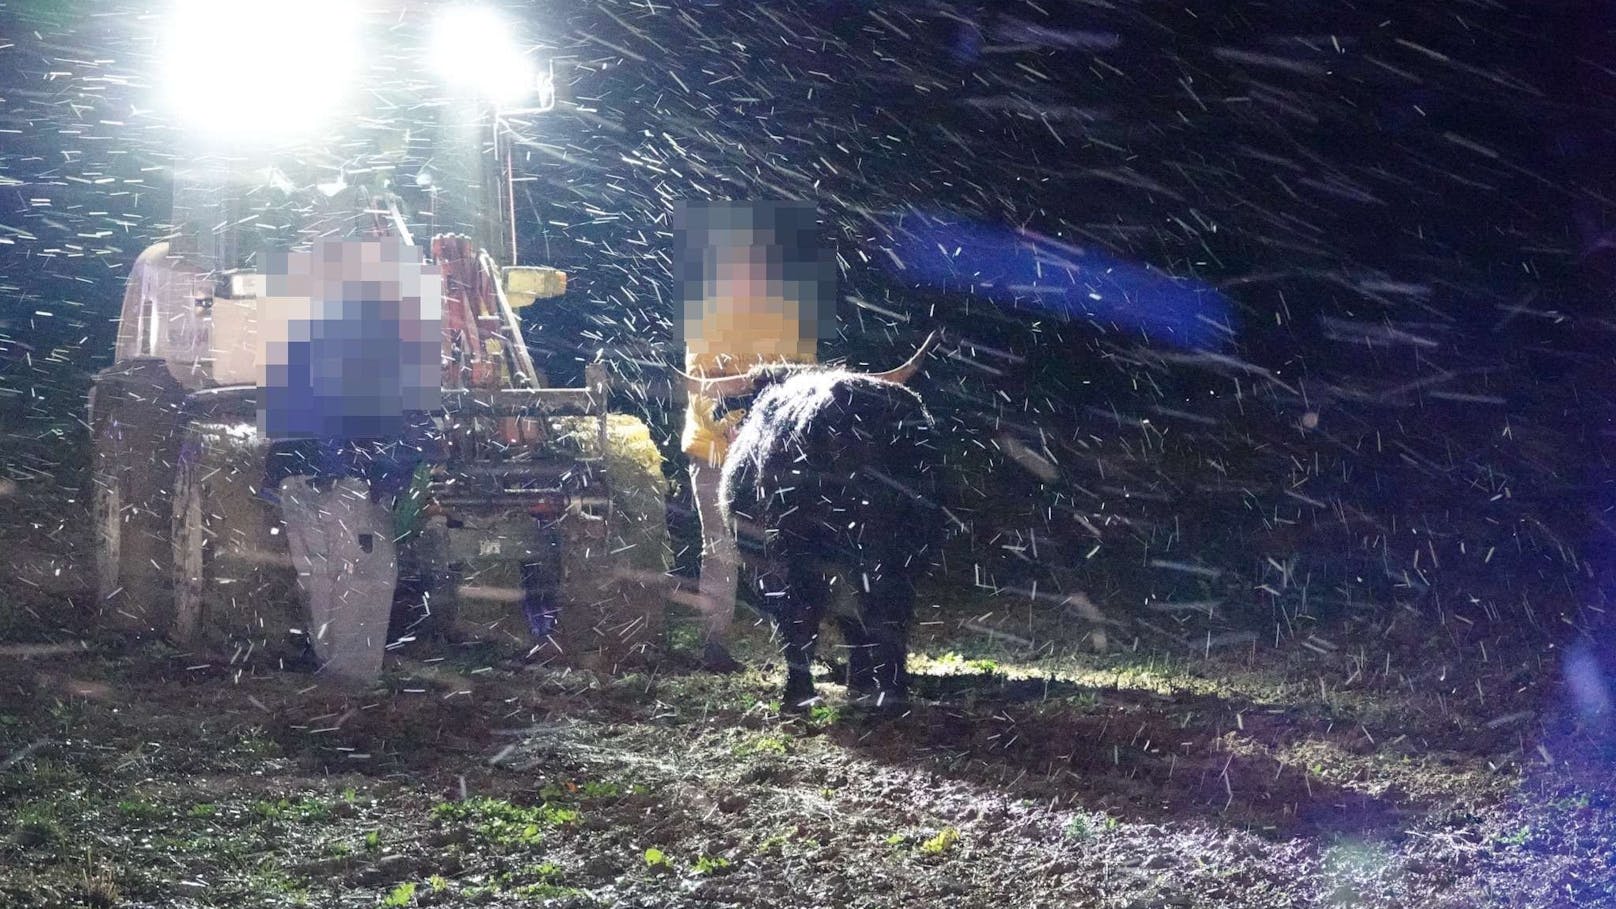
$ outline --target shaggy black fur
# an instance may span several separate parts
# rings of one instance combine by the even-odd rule
[[[761,533],[763,558],[757,577],[762,603],[775,622],[788,670],[784,704],[798,709],[815,698],[810,666],[822,617],[833,601],[856,603],[856,608],[835,617],[850,649],[848,684],[854,692],[886,708],[902,702],[906,693],[906,635],[912,613],[915,579],[927,569],[941,539],[944,513],[933,504],[935,423],[917,394],[905,387],[842,370],[813,367],[784,367],[759,371],[757,396],[729,451],[722,474],[723,506],[743,538]]]

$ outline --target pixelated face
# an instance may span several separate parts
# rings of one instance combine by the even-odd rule
[[[436,266],[424,263],[420,249],[390,238],[377,240],[333,240],[317,243],[311,250],[270,255],[266,271],[268,297],[260,303],[261,332],[259,414],[260,431],[269,439],[310,438],[356,439],[394,437],[403,432],[406,412],[433,410],[441,406],[441,275]]]
[[[680,205],[674,215],[677,273],[681,305],[680,338],[690,351],[738,355],[773,351],[811,357],[817,341],[829,336],[834,328],[835,269],[831,252],[820,244],[817,212],[811,204],[791,202],[724,202]]]
[[[770,288],[769,251],[766,246],[753,242],[736,242],[711,250],[714,266],[712,280],[704,283],[704,302],[714,310],[718,301],[729,301],[737,307],[756,312],[764,311],[771,306],[792,307],[793,301],[786,300]]]

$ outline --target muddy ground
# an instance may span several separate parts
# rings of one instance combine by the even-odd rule
[[[931,589],[914,639],[917,700],[901,718],[876,718],[847,705],[844,691],[823,673],[824,705],[799,719],[779,712],[781,671],[763,627],[747,627],[738,648],[751,669],[728,677],[697,672],[677,631],[667,656],[613,678],[539,665],[483,645],[419,644],[392,657],[385,680],[371,691],[333,691],[306,673],[260,664],[230,665],[156,644],[125,644],[69,628],[83,561],[66,527],[41,513],[10,525],[6,640],[0,640],[0,907],[504,906],[1235,907],[1314,906],[1616,906],[1616,756],[1599,727],[1565,707],[1558,646],[1549,639],[1381,609],[1281,640],[1194,651],[1113,639],[1109,653],[1032,642],[1061,640],[1059,614],[1030,614],[1027,601],[985,590]]]

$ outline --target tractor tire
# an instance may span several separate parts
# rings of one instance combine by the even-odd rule
[[[179,458],[171,525],[174,607],[173,639],[184,645],[235,663],[252,657],[299,658],[303,643],[291,633],[308,622],[277,507],[257,494],[263,478],[266,449],[253,424],[242,422],[197,422],[187,427]]]
[[[145,637],[166,635],[173,621],[169,532],[184,393],[161,360],[144,359],[118,365],[99,374],[90,395],[90,424],[92,432],[92,512],[96,534],[97,594],[96,623],[113,631]]]

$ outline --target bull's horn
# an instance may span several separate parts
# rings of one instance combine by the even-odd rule
[[[934,349],[941,340],[939,332],[933,331],[912,357],[902,365],[894,369],[879,373],[869,374],[871,378],[892,382],[898,384],[905,384],[919,371],[929,353]]]
[[[683,379],[688,393],[716,400],[745,394],[754,388],[755,377],[749,372],[713,378],[703,378],[689,374],[675,368],[675,372]],[[918,372],[928,354],[941,342],[940,332],[933,331],[910,359],[899,367],[884,372],[867,374],[870,378],[904,384]]]
[[[748,373],[744,373],[714,378],[703,378],[689,374],[675,368],[674,370],[684,381],[687,393],[715,400],[742,395],[753,387],[754,378]]]

